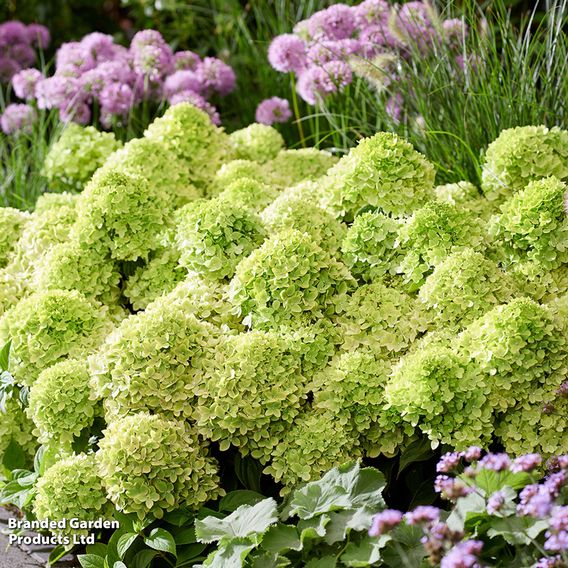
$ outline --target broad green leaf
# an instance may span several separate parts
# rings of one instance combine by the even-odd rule
[[[8,470],[19,469],[24,467],[26,463],[27,457],[21,446],[12,439],[11,439],[8,445],[3,453],[2,461],[2,465],[8,469]]]
[[[203,544],[196,543],[185,546],[179,547],[178,552],[176,567],[180,567],[191,563],[191,561],[195,561],[203,552],[206,549],[207,545]]]
[[[129,531],[122,526],[112,534],[107,544],[107,558],[109,566],[113,566],[116,561],[120,561],[121,559],[118,553],[117,546],[119,540],[122,535]],[[115,518],[117,513],[115,512]]]
[[[363,568],[378,562],[381,558],[381,550],[391,539],[390,535],[382,535],[376,538],[367,535],[358,543],[351,542],[346,546],[345,551],[340,557],[341,563],[348,567],[359,568]]]
[[[178,510],[166,513],[162,520],[174,526],[181,527],[188,523],[188,521],[194,517],[193,513],[185,509],[178,509]]]
[[[11,346],[11,339],[6,344],[5,343],[0,351],[0,371],[8,371],[9,369],[10,354]]]
[[[94,543],[96,544],[88,545],[86,547],[86,552],[87,554],[91,554],[98,555],[103,557],[106,556],[107,549],[107,545],[103,543]]]
[[[277,522],[278,519],[276,502],[271,498],[262,501],[253,506],[247,505],[242,505],[230,515],[223,519],[219,519],[214,517],[208,517],[202,520],[196,520],[195,525],[196,537],[199,542],[209,543],[220,540],[224,537],[235,538],[262,534],[267,530],[269,526]]]
[[[323,538],[326,534],[326,527],[330,520],[329,515],[322,515],[315,518],[299,521],[297,526],[300,534],[300,540],[302,545],[308,540]]]
[[[117,545],[117,551],[120,558],[123,559],[126,553],[131,546],[138,537],[139,535],[136,533],[129,533],[131,532],[123,534],[118,540]]]
[[[269,529],[264,536],[262,542],[262,548],[272,553],[284,552],[291,549],[298,551],[302,549],[302,545],[297,528],[291,525],[278,524],[271,527]]]
[[[291,562],[286,557],[273,553],[263,552],[265,553],[254,553],[247,558],[247,565],[251,568],[285,568],[291,565]]]
[[[399,463],[398,478],[406,468],[413,463],[418,462],[425,461],[431,458],[434,453],[432,449],[431,442],[428,438],[419,438],[410,444],[403,452],[400,457]]]
[[[349,530],[360,531],[365,531],[369,529],[372,523],[372,518],[378,511],[366,508],[362,508],[352,511],[338,511],[329,514],[330,521],[326,528],[325,542],[329,545],[345,540]]]
[[[512,545],[528,545],[542,532],[547,529],[548,525],[546,521],[536,519],[528,517],[510,517],[508,518],[496,519],[492,522],[491,527],[487,532],[487,535],[492,538],[496,536],[502,536],[506,542]]]
[[[195,530],[194,526],[189,526],[187,527],[176,527],[170,531],[172,534],[177,545],[184,545],[196,543]]]
[[[466,518],[470,515],[486,512],[486,503],[483,497],[476,493],[472,493],[464,497],[458,499],[455,508],[449,516],[446,522],[451,529],[455,531],[463,531],[465,524]]]
[[[328,555],[321,558],[311,559],[305,566],[305,568],[336,568],[337,564],[337,558],[334,556]]]
[[[262,501],[265,497],[256,491],[246,490],[236,490],[229,493],[224,497],[221,500],[219,504],[219,511],[234,512],[240,505],[254,505]]]
[[[104,568],[104,558],[100,556],[92,554],[84,554],[77,557],[80,564],[82,568]]]
[[[390,568],[420,568],[426,555],[425,550],[420,540],[423,534],[422,530],[418,527],[401,524],[390,534],[391,538],[384,547],[381,554],[383,563]]]
[[[221,542],[218,549],[208,557],[203,566],[210,568],[243,568],[243,562],[251,551],[255,548],[255,544],[250,539],[244,538],[234,538],[234,539]]]
[[[158,555],[158,551],[149,549],[145,549],[138,552],[134,557],[132,563],[132,568],[147,568],[152,562],[154,558]]]
[[[519,489],[531,483],[531,476],[525,472],[514,473],[508,470],[500,471],[496,471],[485,469],[481,469],[477,474],[475,478],[475,483],[478,488],[483,491],[486,496],[489,496],[495,492],[508,486],[514,489]]]
[[[66,555],[69,550],[70,549],[58,544],[50,553],[48,559],[48,565],[50,566],[58,562],[62,558]]]
[[[176,554],[176,544],[173,536],[167,530],[160,528],[155,528],[150,532],[149,536],[144,538],[144,543],[149,547],[156,550],[169,553],[175,556]]]
[[[255,460],[249,456],[243,457],[238,454],[235,458],[235,474],[239,480],[246,489],[261,493],[260,483],[263,467]]]

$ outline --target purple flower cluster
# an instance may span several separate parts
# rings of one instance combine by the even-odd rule
[[[107,128],[124,121],[133,108],[145,101],[159,103],[166,101],[172,105],[184,101],[189,101],[209,114],[213,122],[220,123],[218,112],[208,101],[214,95],[225,96],[235,88],[236,82],[235,74],[231,67],[219,59],[212,57],[201,58],[190,50],[174,53],[157,30],[144,30],[135,34],[128,48],[114,43],[112,36],[96,32],[84,36],[81,41],[64,43],[57,52],[55,74],[50,77],[43,77],[36,69],[22,69],[11,79],[15,94],[26,101],[36,100],[40,109],[59,109],[61,120],[86,124],[90,122],[94,108],[99,109],[101,124]]]
[[[25,104],[11,104],[6,107],[4,112],[0,117],[0,126],[3,132],[8,135],[28,134],[31,133],[36,116],[36,111],[32,106]]]
[[[263,101],[257,106],[255,119],[259,123],[269,125],[276,123],[283,123],[288,121],[292,116],[289,103],[287,100],[277,97],[272,97]]]
[[[392,509],[387,509],[374,516],[371,528],[369,530],[369,535],[375,537],[382,535],[391,530],[399,524],[400,524],[403,518],[403,515],[400,511]]]
[[[442,560],[440,564],[440,568],[475,568],[480,566],[479,562],[479,556],[483,548],[483,544],[481,541],[471,540],[466,540],[455,545]]]
[[[547,539],[544,545],[544,549],[554,552],[568,552],[568,506],[558,506],[553,511],[550,520],[550,528],[545,535]]]
[[[268,50],[268,59],[273,68],[282,73],[293,73],[296,77],[298,94],[307,102],[312,105],[335,93],[342,91],[353,79],[352,67],[357,60],[371,60],[385,53],[407,54],[407,45],[412,42],[425,50],[435,42],[445,41],[451,46],[457,46],[458,40],[466,34],[467,30],[461,20],[440,21],[427,2],[414,1],[398,6],[390,6],[386,0],[365,0],[353,7],[338,3],[317,12],[308,19],[300,22],[294,27],[294,33],[280,35],[274,38]],[[396,116],[401,114],[393,107],[390,112]]]
[[[49,31],[44,26],[37,24],[26,25],[18,21],[8,21],[0,24],[0,83],[8,83],[16,73],[25,68],[32,67],[36,60],[36,48],[44,49],[49,45],[50,39]]]

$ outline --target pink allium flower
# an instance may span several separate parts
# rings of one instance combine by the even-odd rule
[[[174,54],[174,66],[176,70],[186,70],[195,71],[197,65],[201,62],[201,58],[195,53],[191,51],[187,50],[188,51],[179,51]]]
[[[9,83],[12,78],[17,72],[21,70],[21,66],[13,59],[9,57],[0,56],[0,83],[4,84]]]
[[[208,114],[213,124],[218,125],[221,123],[219,114],[213,105],[206,101],[206,99],[197,93],[190,91],[182,91],[174,94],[168,101],[172,106],[183,102],[187,102],[192,104],[201,110]]]
[[[370,25],[382,24],[387,22],[390,14],[390,6],[386,0],[365,0],[352,8],[358,27],[364,27]]]
[[[0,126],[5,134],[10,135],[17,135],[23,133],[31,134],[33,125],[36,118],[36,112],[34,108],[26,104],[11,104],[6,107],[4,112],[0,118]]]
[[[319,81],[322,74],[322,68],[314,66],[303,71],[300,75],[297,82],[296,89],[300,97],[309,104],[314,105],[319,97],[323,96],[323,93],[318,92],[319,86]]]
[[[151,80],[156,80],[171,72],[174,64],[173,53],[159,32],[155,30],[144,30],[135,34],[131,42],[130,51],[132,58],[135,71],[141,75],[148,76]]]
[[[18,21],[6,21],[0,25],[0,46],[7,46],[21,43],[30,44],[26,25]]]
[[[348,38],[352,36],[357,26],[356,19],[356,15],[352,8],[344,4],[334,4],[328,8],[320,11],[313,15],[308,21],[308,29],[311,36],[316,37],[324,36],[325,38],[338,40]]]
[[[196,93],[201,94],[206,90],[203,83],[195,72],[188,70],[180,70],[167,77],[164,83],[164,95],[169,98],[178,92],[185,91],[192,91]]]
[[[399,47],[400,43],[391,32],[387,25],[382,25],[378,24],[368,26],[362,29],[359,39],[361,44],[361,52],[364,57],[371,58],[379,54],[384,52],[385,48],[395,48]]]
[[[220,59],[212,57],[206,57],[198,65],[196,71],[196,75],[205,91],[209,93],[215,92],[222,96],[225,96],[234,90],[236,83],[236,76],[232,68]]]
[[[275,37],[270,44],[268,51],[268,58],[271,65],[275,70],[286,73],[291,72],[300,73],[304,68],[306,64],[306,47],[303,41],[298,37],[292,34],[284,34]]]
[[[309,48],[307,52],[307,60],[312,65],[321,65],[333,60],[344,60],[350,55],[358,52],[361,48],[361,41],[354,39],[345,39],[343,40],[323,40],[313,43]]]
[[[49,46],[51,38],[48,28],[43,25],[39,24],[32,23],[27,26],[26,33],[28,42],[33,46],[41,49],[45,49]]]
[[[322,66],[322,75],[315,80],[318,85],[318,90],[326,94],[334,93],[340,91],[352,82],[352,71],[348,64],[341,61],[330,61]]]
[[[395,93],[394,95],[390,96],[386,103],[385,107],[385,111],[394,123],[400,123],[402,116],[403,109],[402,108],[403,103],[403,99],[400,93]]]
[[[267,125],[271,125],[275,123],[283,123],[288,121],[292,116],[292,114],[288,100],[277,97],[271,97],[271,98],[263,100],[257,107],[255,115],[256,122]]]
[[[62,105],[59,110],[59,116],[61,121],[66,123],[73,122],[83,125],[85,125],[89,123],[91,119],[91,112],[89,106],[84,102],[78,102],[74,104]]]
[[[455,48],[459,47],[468,34],[468,26],[459,18],[445,20],[442,24],[444,38],[449,44],[451,46]]]
[[[110,61],[113,60],[116,54],[114,40],[110,35],[97,32],[93,32],[84,36],[80,43],[84,48],[96,62]]]
[[[35,89],[38,82],[44,78],[41,72],[36,69],[31,68],[20,71],[12,77],[12,86],[16,95],[20,98],[28,101],[34,99],[35,99]]]
[[[427,5],[420,1],[414,1],[403,4],[400,8],[396,16],[396,27],[402,31],[410,40],[415,41],[420,47],[426,47],[439,37],[438,33],[434,27],[430,17],[429,9]]]
[[[82,94],[80,82],[76,79],[68,77],[62,77],[57,75],[40,80],[36,85],[36,96],[39,109],[47,109],[61,106],[68,103],[71,100],[83,99],[84,95]]]
[[[397,510],[392,509],[388,509],[379,513],[373,517],[372,525],[369,531],[369,536],[374,537],[381,536],[398,525],[403,520],[403,513]]]
[[[22,67],[29,67],[34,63],[36,59],[36,55],[34,49],[30,45],[22,43],[18,43],[11,46],[9,50],[10,57],[11,57]]]
[[[80,78],[80,83],[83,90],[88,96],[93,96],[98,97],[100,93],[107,83],[112,82],[133,85],[136,78],[135,73],[121,61],[105,61],[95,68],[84,73]]]
[[[129,85],[122,83],[114,82],[106,85],[100,93],[99,99],[103,112],[118,115],[126,115],[130,110],[134,103],[134,94],[132,89]]]
[[[93,57],[85,47],[78,42],[68,42],[61,45],[56,54],[56,68],[58,73],[60,72],[61,68],[70,67],[74,68],[81,73],[86,71],[95,67],[96,63]]]

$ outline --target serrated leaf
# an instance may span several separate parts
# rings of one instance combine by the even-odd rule
[[[134,557],[132,563],[132,568],[147,568],[152,562],[154,558],[158,555],[158,551],[149,549],[145,549],[138,552]]]
[[[329,515],[321,515],[321,516],[306,520],[299,521],[297,526],[300,534],[300,539],[303,546],[306,540],[317,539],[323,538],[326,534],[326,527],[330,520]]]
[[[100,556],[92,554],[84,554],[77,557],[80,564],[82,568],[104,568],[104,558]]]
[[[120,558],[123,559],[127,552],[139,535],[136,533],[129,533],[131,532],[123,534],[118,540],[117,545],[117,551]]]
[[[423,534],[421,527],[401,524],[390,534],[391,538],[386,544],[382,550],[381,554],[383,564],[391,568],[420,568],[423,564],[423,560],[426,556],[426,552],[421,542],[421,538]]]
[[[273,553],[264,552],[260,554],[255,553],[247,558],[247,566],[250,565],[250,568],[285,568],[291,565],[291,562],[286,557]]]
[[[467,517],[474,514],[485,513],[486,511],[486,506],[485,499],[475,492],[458,499],[453,511],[449,516],[446,522],[451,529],[455,531],[463,531]]]
[[[236,538],[246,537],[250,535],[259,535],[264,533],[270,525],[276,523],[278,519],[276,502],[271,498],[262,501],[254,506],[246,505],[242,505],[230,515],[223,519],[219,519],[211,516],[195,522],[196,537],[199,542],[209,543],[221,540],[223,537]]]
[[[289,550],[294,550],[298,551],[302,549],[302,543],[296,526],[280,524],[270,527],[264,536],[262,542],[262,548],[272,553],[277,553]]]
[[[548,528],[547,521],[539,520],[529,517],[510,517],[506,518],[496,519],[492,522],[491,527],[487,532],[487,535],[492,538],[496,536],[502,536],[506,542],[512,545],[528,545],[542,532]]]
[[[525,486],[531,482],[531,476],[525,472],[520,472],[514,473],[508,470],[500,471],[495,471],[486,469],[482,469],[476,474],[475,481],[477,488],[483,491],[486,496],[489,496],[495,492],[501,490],[507,486],[515,489],[519,489]]]
[[[366,508],[361,508],[354,511],[342,511],[330,513],[330,521],[326,528],[325,542],[330,545],[344,540],[350,530],[359,531],[368,530],[371,526],[373,517],[377,511]]]
[[[337,557],[330,555],[321,558],[311,559],[305,566],[305,568],[335,568],[337,565]]]
[[[176,556],[176,544],[173,536],[166,530],[162,528],[155,528],[150,532],[149,536],[144,538],[144,543],[149,547],[156,550],[169,553]]]
[[[254,505],[265,499],[265,497],[256,491],[248,490],[236,490],[229,493],[224,497],[221,500],[219,504],[219,511],[234,512],[240,505]]]
[[[208,557],[203,566],[210,568],[243,568],[243,562],[251,551],[255,548],[255,544],[250,539],[244,538],[236,538],[229,541],[221,542],[218,549]]]
[[[345,566],[355,568],[364,568],[381,560],[381,550],[391,539],[391,535],[382,535],[378,537],[371,537],[367,535],[358,543],[351,542],[346,546],[345,551],[341,556],[340,560]]]

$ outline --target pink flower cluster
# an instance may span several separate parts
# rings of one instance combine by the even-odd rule
[[[47,28],[38,24],[34,24],[26,25],[18,21],[8,21],[0,24],[0,83],[4,84],[8,83],[17,72],[24,68],[28,68],[34,64],[36,60],[36,48],[44,49],[49,45],[50,39],[50,35]]]
[[[309,19],[299,22],[294,29],[294,33],[280,35],[274,38],[268,50],[268,59],[274,69],[283,73],[293,73],[296,77],[297,92],[306,102],[313,105],[331,95],[341,91],[353,81],[353,63],[358,59],[371,61],[382,54],[388,53],[408,56],[408,46],[411,41],[425,50],[437,42],[445,42],[451,46],[457,46],[467,30],[461,20],[440,21],[429,4],[420,0],[392,6],[385,0],[365,0],[359,4],[351,7],[341,3],[333,5],[312,15]],[[387,111],[400,116],[399,100],[393,100]]]
[[[201,58],[190,50],[174,53],[157,30],[144,30],[135,34],[128,48],[114,43],[112,36],[96,32],[84,36],[81,41],[65,43],[57,50],[54,76],[44,77],[35,69],[24,69],[15,74],[12,80],[13,89],[17,96],[27,101],[36,101],[39,109],[59,109],[61,120],[88,124],[92,119],[94,109],[98,110],[100,123],[108,129],[115,123],[123,123],[133,108],[146,101],[159,104],[165,101],[172,105],[186,100],[208,113],[214,123],[220,123],[219,115],[208,99],[215,95],[225,96],[235,88],[236,82],[235,74],[231,67],[219,59],[212,57]]]

